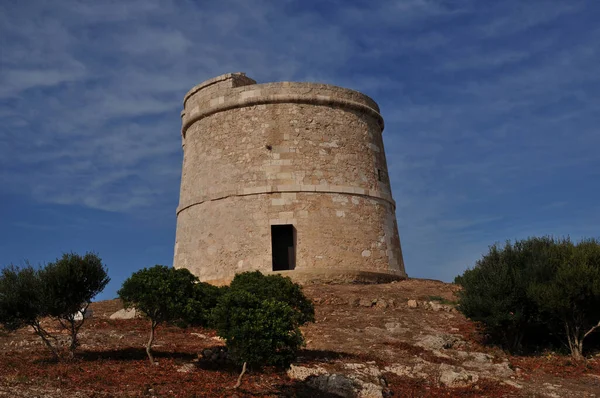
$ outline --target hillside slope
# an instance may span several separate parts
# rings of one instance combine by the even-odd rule
[[[89,397],[118,396],[207,396],[334,396],[333,392],[353,396],[375,397],[390,396],[434,397],[439,396],[504,396],[591,397],[600,396],[600,361],[598,357],[583,364],[572,363],[569,358],[552,355],[537,357],[512,357],[499,350],[482,346],[474,325],[453,308],[455,286],[431,280],[408,280],[394,283],[377,285],[305,285],[305,292],[315,303],[317,322],[303,328],[307,346],[288,373],[274,370],[252,371],[246,376],[241,389],[234,391],[227,388],[235,383],[239,369],[223,361],[222,343],[212,331],[199,328],[158,327],[156,346],[159,366],[148,366],[143,348],[147,335],[148,322],[142,319],[110,320],[108,316],[122,307],[118,299],[91,304],[95,314],[82,329],[80,350],[76,359],[69,363],[52,363],[36,335],[26,328],[12,334],[0,334],[0,396]]]

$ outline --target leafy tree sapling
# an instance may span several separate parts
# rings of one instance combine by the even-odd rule
[[[78,333],[85,321],[85,313],[94,297],[104,289],[110,280],[105,266],[99,256],[94,253],[87,253],[82,256],[75,253],[66,253],[54,262],[48,264],[39,272],[43,285],[43,294],[48,315],[58,320],[62,327],[68,331],[70,338],[69,352],[72,357],[79,344]],[[81,313],[81,318],[76,316]]]
[[[190,298],[195,297],[197,278],[186,269],[177,269],[161,265],[157,265],[150,268],[145,268],[136,272],[125,281],[118,293],[119,298],[124,302],[125,307],[133,307],[145,314],[150,320],[150,333],[148,342],[146,346],[146,350],[150,364],[155,364],[151,348],[155,338],[155,330],[158,325],[164,322],[171,322],[183,319],[190,313]]]
[[[56,339],[47,332],[42,326],[40,320],[47,315],[47,309],[45,303],[43,292],[43,285],[40,275],[40,270],[28,265],[22,268],[11,265],[2,269],[0,275],[0,323],[6,329],[10,331],[16,330],[24,326],[30,326],[41,339],[50,351],[55,359],[59,359],[59,354],[56,344]]]

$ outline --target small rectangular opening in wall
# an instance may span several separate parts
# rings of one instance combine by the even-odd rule
[[[271,225],[272,251],[272,261],[273,271],[290,270],[295,269],[296,245],[295,246],[296,238],[296,231],[293,225],[288,224],[288,225]]]
[[[378,181],[382,181],[382,174],[381,169],[377,169],[377,171]]]

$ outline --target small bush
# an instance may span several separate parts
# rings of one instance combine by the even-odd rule
[[[245,290],[230,291],[224,295],[215,309],[214,314],[216,320],[215,325],[218,335],[227,341],[228,351],[233,359],[240,365],[246,363],[251,366],[260,366],[270,365],[287,368],[295,358],[297,350],[302,346],[303,340],[302,335],[298,327],[296,312],[286,303],[272,299],[262,299]]]
[[[226,340],[227,347],[233,359],[239,364],[243,364],[243,369],[236,387],[239,386],[247,364],[258,367],[270,365],[286,368],[290,366],[303,343],[303,339],[299,326],[314,319],[314,306],[304,295],[300,286],[294,283],[288,278],[277,275],[266,276],[257,271],[236,275],[228,290],[220,299],[212,314],[213,323],[218,335]]]
[[[210,325],[211,319],[211,313],[213,309],[217,304],[220,298],[228,289],[226,286],[222,287],[218,287],[207,283],[199,282],[194,285],[192,290],[192,294],[187,303],[182,317],[181,324],[185,326],[189,325],[196,326],[201,326],[205,327]]]
[[[278,301],[284,302],[290,306],[295,312],[296,320],[300,326],[308,322],[314,322],[314,307],[312,302],[306,298],[302,290],[301,286],[293,282],[290,278],[279,275],[264,275],[258,271],[247,272],[236,275],[230,285],[230,291],[244,291],[252,294],[262,300],[272,299]]]
[[[542,261],[534,256],[545,256],[541,248],[549,243],[544,239],[539,240],[519,241],[513,245],[507,242],[504,247],[491,246],[488,253],[478,260],[474,268],[466,271],[454,280],[464,288],[458,292],[459,300],[458,308],[463,314],[476,322],[480,322],[492,342],[497,343],[512,351],[517,351],[521,349],[523,340],[531,340],[542,325],[539,320],[537,306],[527,295],[527,290],[535,274],[532,270],[534,262]]]

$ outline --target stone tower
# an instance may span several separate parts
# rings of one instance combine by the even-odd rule
[[[242,73],[220,75],[197,85],[185,95],[182,115],[182,144],[184,152],[174,258],[174,266],[187,268],[202,280],[217,283],[229,281],[236,273],[252,270],[283,271],[297,280],[382,281],[406,277],[382,138],[383,122],[378,105],[367,96],[355,91],[326,84],[286,82],[259,84]]]

